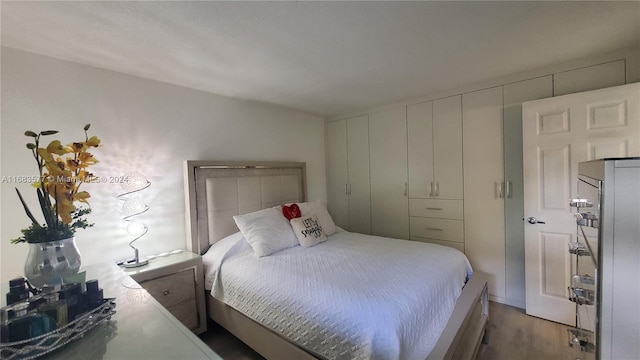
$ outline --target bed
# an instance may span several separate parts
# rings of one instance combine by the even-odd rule
[[[268,359],[294,358],[299,359],[471,359],[475,357],[486,330],[488,311],[486,276],[479,272],[472,273],[465,257],[456,250],[437,245],[358,234],[336,229],[323,242],[311,247],[293,246],[264,257],[257,257],[232,217],[239,215],[265,212],[286,203],[306,204],[306,171],[304,163],[185,161],[185,172],[189,244],[192,251],[202,254],[205,265],[208,316]]]

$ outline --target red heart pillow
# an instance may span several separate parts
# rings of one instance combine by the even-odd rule
[[[294,219],[292,218],[297,218],[301,217],[301,213],[300,209],[298,205],[294,203],[289,206],[283,205],[282,208],[283,215],[289,220]]]

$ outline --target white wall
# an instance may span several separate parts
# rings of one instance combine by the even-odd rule
[[[92,123],[90,134],[100,136],[103,146],[93,152],[101,162],[91,169],[94,174],[107,177],[120,175],[134,168],[148,177],[152,184],[143,194],[151,209],[139,217],[150,226],[148,234],[136,243],[143,256],[185,247],[185,211],[182,166],[183,160],[262,160],[307,162],[308,199],[326,202],[325,139],[323,118],[282,107],[225,97],[3,47],[1,53],[1,101],[0,146],[1,152],[0,177],[37,174],[37,167],[25,145],[28,139],[23,135],[26,130],[38,131],[53,129],[62,131],[49,139],[60,139],[64,144],[84,137],[82,129],[85,123]],[[77,231],[76,238],[84,264],[121,259],[132,255],[118,209],[116,195],[122,192],[118,184],[86,184],[93,212],[89,221],[96,223],[93,228]],[[11,244],[10,239],[18,237],[21,229],[30,225],[13,188],[18,186],[34,212],[39,214],[36,196],[30,184],[1,183],[0,232],[0,295],[6,292],[9,278],[22,275],[28,244]]]

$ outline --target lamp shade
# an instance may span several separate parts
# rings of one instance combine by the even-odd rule
[[[127,193],[135,192],[143,189],[149,186],[150,183],[145,176],[138,172],[130,172],[125,174],[123,178],[125,180],[121,182],[121,188]]]
[[[122,206],[122,210],[125,218],[133,216],[144,212],[148,210],[149,208],[141,199],[137,198],[132,198],[125,201]]]

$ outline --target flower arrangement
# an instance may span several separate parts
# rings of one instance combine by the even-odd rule
[[[100,146],[100,140],[95,136],[89,137],[87,132],[91,126],[87,123],[84,127],[85,135],[85,141],[71,143],[65,146],[58,140],[53,140],[45,147],[40,147],[41,137],[57,134],[57,130],[48,130],[37,133],[28,130],[24,134],[34,140],[26,144],[27,149],[31,150],[38,167],[39,175],[38,180],[32,184],[36,191],[42,213],[45,220],[44,224],[39,223],[25,202],[20,191],[15,189],[27,215],[32,222],[29,227],[21,230],[23,236],[11,240],[12,243],[26,242],[31,243],[40,243],[65,239],[73,236],[78,228],[84,229],[94,225],[87,222],[85,216],[91,212],[91,207],[76,207],[73,202],[80,202],[88,205],[89,192],[79,190],[82,183],[94,181],[94,176],[86,170],[99,161],[87,150]]]

